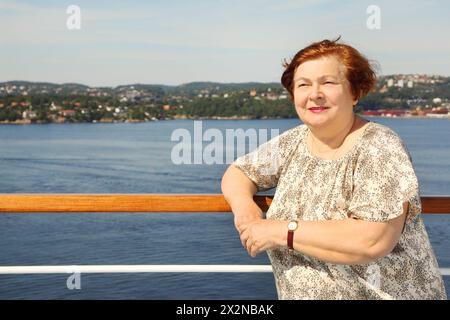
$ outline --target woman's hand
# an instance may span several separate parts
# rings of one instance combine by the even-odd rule
[[[263,214],[261,209],[255,203],[252,198],[248,199],[244,199],[240,201],[236,201],[232,209],[234,216],[234,224],[240,235],[243,231],[243,226],[262,219]]]
[[[239,233],[241,235],[244,230],[244,226],[246,226],[252,223],[257,221],[262,220],[261,214],[258,212],[253,212],[251,213],[247,212],[247,214],[243,215],[234,215],[234,222],[235,226]]]
[[[261,252],[283,246],[283,244],[286,240],[287,228],[287,222],[283,221],[266,219],[258,219],[241,226],[240,238],[243,246],[248,252],[250,256],[254,257]]]

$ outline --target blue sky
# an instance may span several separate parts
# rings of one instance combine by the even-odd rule
[[[341,35],[344,42],[353,45],[370,59],[377,61],[381,68],[381,74],[404,73],[424,73],[450,76],[450,42],[447,37],[450,32],[450,1],[442,0],[353,1],[335,0],[270,0],[113,1],[0,1],[0,81],[18,80],[81,83],[93,86],[112,86],[131,83],[152,83],[176,85],[194,81],[240,82],[254,81],[263,82],[279,82],[283,58],[290,58],[300,49],[312,42]],[[67,30],[67,7],[74,4],[81,8],[81,30]],[[377,5],[381,11],[381,30],[370,30],[365,26],[369,15],[365,12],[369,5]]]

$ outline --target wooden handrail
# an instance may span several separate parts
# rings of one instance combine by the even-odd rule
[[[63,213],[86,212],[230,212],[231,209],[222,194],[0,194],[0,212],[20,213],[37,212],[56,212]],[[423,213],[432,214],[450,214],[450,196],[425,196],[421,197]],[[273,196],[263,196],[259,195],[254,197],[255,201],[263,211],[267,211],[272,201]]]
[[[0,194],[0,212],[108,212],[230,212],[231,210],[223,195],[217,194]],[[269,207],[273,197],[257,196],[255,200],[265,212]]]

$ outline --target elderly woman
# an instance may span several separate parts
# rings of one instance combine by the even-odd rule
[[[421,215],[421,206],[418,182],[407,147],[394,131],[383,125],[368,121],[353,112],[358,101],[375,87],[376,76],[368,61],[353,47],[333,41],[323,40],[300,50],[286,67],[282,77],[282,84],[290,94],[299,117],[304,123],[285,132],[246,155],[237,159],[226,171],[222,180],[222,191],[234,214],[234,221],[244,247],[252,257],[266,250],[272,263],[279,299],[447,299],[442,279]],[[253,201],[254,193],[275,187],[276,192],[265,219],[260,208]]]

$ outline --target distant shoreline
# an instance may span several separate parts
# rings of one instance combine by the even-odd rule
[[[181,120],[269,120],[292,119],[299,119],[297,118],[266,117],[257,119],[249,116],[240,116],[224,117],[218,116],[216,117],[178,117],[166,119],[154,120],[138,120],[116,121],[108,121],[86,122],[31,122],[28,120],[20,120],[12,122],[6,121],[0,121],[0,125],[25,125],[66,124],[106,124],[104,123],[111,124],[136,123],[146,123],[162,121]],[[358,114],[365,118],[369,118],[404,119],[408,120],[413,119],[445,119],[450,120],[450,116],[446,117],[413,116],[411,117],[392,117],[380,116],[364,115]]]

